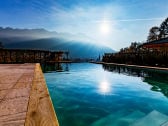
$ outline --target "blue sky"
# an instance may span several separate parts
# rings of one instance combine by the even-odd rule
[[[77,41],[85,41],[94,43],[107,45],[115,50],[118,50],[123,47],[129,46],[131,42],[136,41],[145,41],[147,37],[149,29],[153,26],[159,25],[168,15],[168,0],[0,0],[0,26],[4,27],[23,28],[44,28],[50,31],[56,31],[59,33],[64,33],[71,34],[76,36],[76,38],[72,37]],[[71,37],[66,39],[72,39]]]

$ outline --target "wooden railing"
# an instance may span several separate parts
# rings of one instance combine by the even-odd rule
[[[47,62],[59,62],[63,60],[64,59],[68,60],[68,56],[69,52],[61,51],[56,51],[40,50],[36,50],[20,49],[0,49],[0,63],[35,63],[40,62],[38,63]]]

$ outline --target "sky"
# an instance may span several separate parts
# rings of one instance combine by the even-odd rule
[[[36,28],[43,28],[49,31],[55,31],[59,33],[64,33],[79,37],[73,38],[76,41],[88,42],[105,45],[115,50],[119,50],[121,48],[129,46],[131,42],[142,42],[146,41],[149,30],[152,26],[159,26],[164,19],[168,16],[168,0],[0,0],[0,27],[25,28],[33,29]]]

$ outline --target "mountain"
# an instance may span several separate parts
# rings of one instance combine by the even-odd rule
[[[69,51],[72,58],[96,58],[100,55],[102,55],[105,53],[110,53],[115,51],[113,49],[103,46],[99,46],[95,44],[87,42],[79,41],[71,39],[75,36],[67,33],[64,33],[50,32],[44,29],[19,29],[5,28],[1,28],[0,26],[0,41],[2,41],[5,48],[11,48],[32,49],[36,49],[55,50],[60,50]],[[68,40],[67,38],[72,38]]]

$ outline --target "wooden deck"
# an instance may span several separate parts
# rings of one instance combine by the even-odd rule
[[[47,126],[58,126],[58,122],[51,102],[47,87],[46,86],[45,80],[39,64],[0,64],[0,126],[42,126],[40,125]]]

